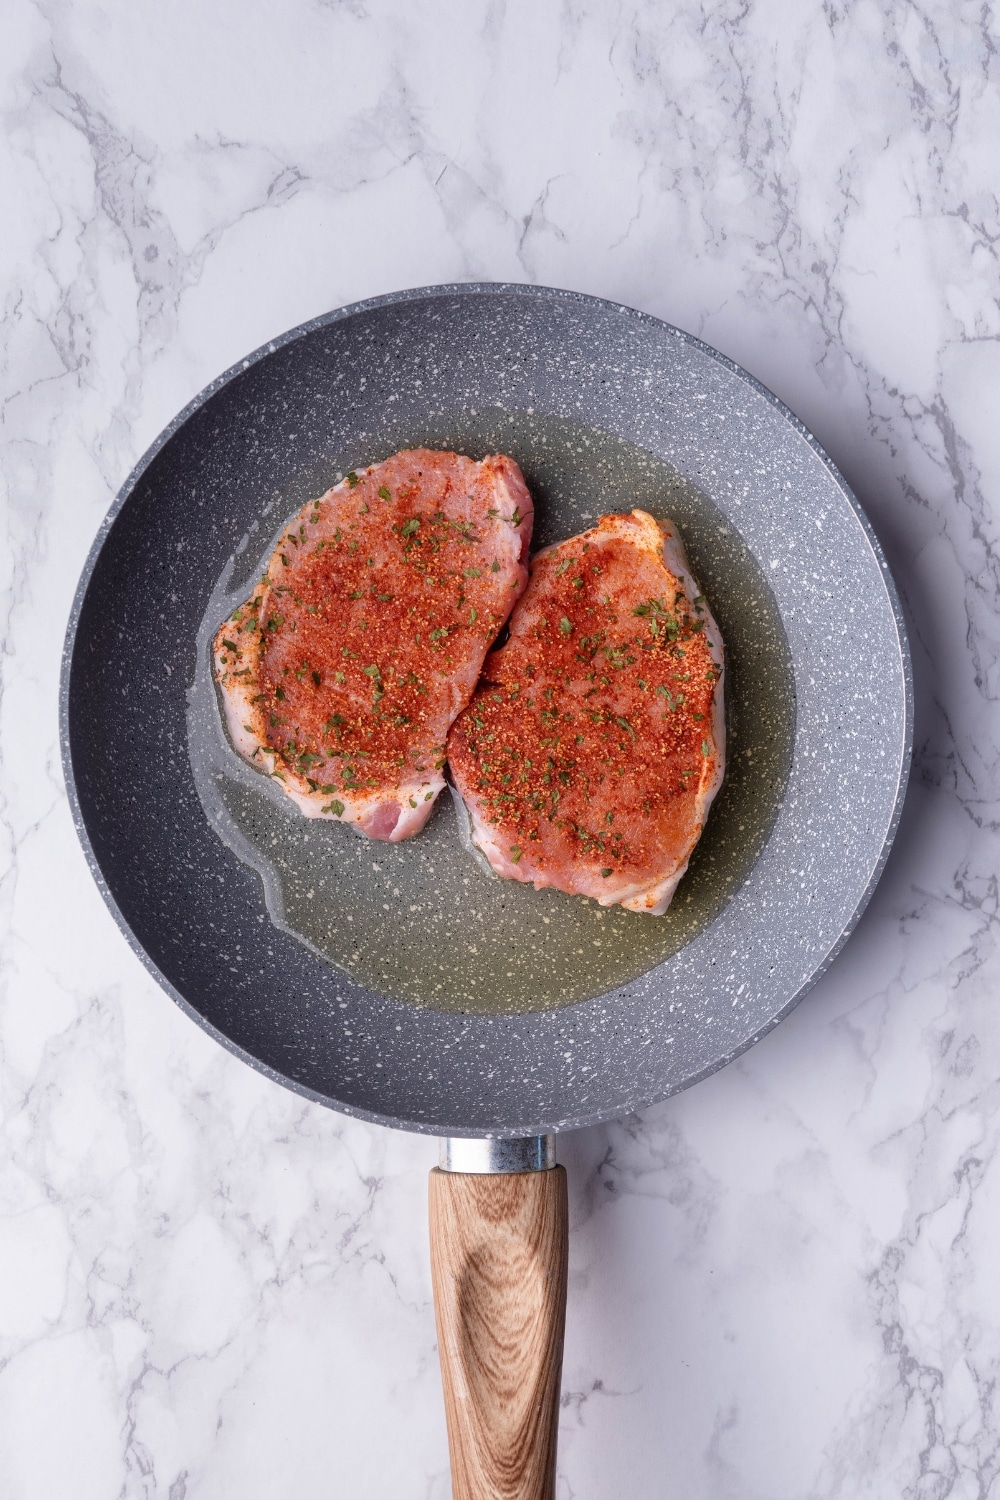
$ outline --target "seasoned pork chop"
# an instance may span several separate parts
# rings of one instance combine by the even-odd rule
[[[685,870],[724,772],[723,655],[721,636],[689,571],[677,531],[639,510],[602,517],[593,529],[539,553],[532,561],[530,581],[511,618],[509,642],[489,656],[473,700],[450,729],[448,754],[454,781],[471,814],[473,839],[498,875],[657,915],[664,913]]]
[[[527,581],[526,559],[533,517],[532,502],[516,463],[501,455],[476,462],[452,452],[405,451],[348,478],[303,508],[289,525],[251,597],[220,627],[214,642],[215,669],[232,743],[242,756],[274,777],[307,816],[347,821],[369,837],[396,842],[420,831],[442,787],[446,736],[451,723],[471,698],[484,656]]]

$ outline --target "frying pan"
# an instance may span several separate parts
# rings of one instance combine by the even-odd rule
[[[65,651],[61,700],[63,756],[73,815],[94,875],[128,942],[186,1012],[240,1058],[311,1099],[370,1120],[445,1137],[442,1166],[431,1179],[432,1260],[455,1496],[551,1495],[566,1280],[565,1176],[555,1164],[554,1133],[617,1116],[684,1088],[737,1056],[781,1020],[834,957],[869,899],[897,825],[909,761],[912,690],[902,616],[883,555],[844,479],[798,421],[755,380],[707,346],[651,317],[576,293],[487,283],[414,290],[357,304],[296,328],[218,378],[174,420],[129,476],[93,547],[74,602]],[[603,511],[642,507],[675,519],[726,642],[729,772],[690,870],[667,917],[654,919],[490,880],[461,848],[447,804],[418,839],[392,848],[365,843],[339,827],[303,825],[225,745],[212,697],[206,642],[231,600],[245,595],[285,518],[346,471],[416,444],[513,455],[535,495],[538,546],[582,530]]]

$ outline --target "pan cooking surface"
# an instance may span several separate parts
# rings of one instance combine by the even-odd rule
[[[314,1098],[372,1118],[441,1133],[530,1133],[617,1115],[688,1085],[750,1045],[792,1007],[840,945],[872,890],[896,823],[909,758],[909,668],[894,591],[874,539],[839,475],[787,411],[734,365],[656,320],[578,295],[524,287],[477,286],[404,293],[336,313],[287,335],[217,381],[174,422],[123,487],[82,578],[66,645],[62,705],[65,761],[74,814],[93,870],[128,939],[182,1006],[245,1060]],[[215,622],[220,581],[242,596],[283,517],[342,470],[415,442],[510,452],[523,466],[540,508],[536,546],[575,532],[602,511],[642,505],[677,521],[727,642],[733,738],[729,777],[671,916],[658,920],[487,880],[457,845],[444,807],[423,836],[395,848],[364,843],[340,828],[304,824],[209,734],[217,719],[199,622]]]
[[[416,431],[387,432],[373,457],[344,453],[295,478],[225,569],[201,623],[188,732],[196,784],[211,825],[237,855],[260,873],[270,918],[356,980],[383,992],[443,1010],[481,1014],[517,1013],[564,1005],[607,992],[658,966],[704,929],[747,876],[772,826],[791,761],[794,715],[793,675],[780,619],[764,575],[735,531],[706,496],[648,453],[599,430],[534,414],[482,410],[436,418]],[[424,833],[399,845],[374,844],[337,825],[302,818],[273,784],[241,762],[226,742],[211,677],[210,643],[221,619],[243,600],[291,514],[347,471],[404,446],[454,448],[478,458],[492,451],[508,451],[522,465],[536,501],[536,546],[582,531],[606,510],[641,507],[679,522],[698,579],[720,617],[726,644],[730,730],[727,780],[689,870],[667,915],[656,919],[491,877],[461,846],[454,806],[444,795]]]

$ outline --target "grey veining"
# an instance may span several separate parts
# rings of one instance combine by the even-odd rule
[[[72,587],[115,489],[153,437],[193,393],[245,351],[321,310],[398,287],[469,278],[533,280],[623,300],[700,335],[762,378],[816,432],[863,500],[899,579],[914,647],[918,721],[914,773],[895,852],[863,922],[827,976],[792,1017],[748,1056],[678,1099],[559,1144],[572,1184],[571,1292],[558,1500],[677,1491],[693,1500],[994,1500],[1000,1484],[996,1279],[1000,1123],[997,925],[998,439],[1000,207],[995,172],[1000,44],[994,16],[978,4],[620,4],[289,4],[179,7],[13,0],[5,9],[3,310],[4,650],[0,662],[4,1162],[0,1172],[0,1487],[18,1500],[260,1500],[284,1492],[446,1500],[447,1480],[422,1221],[433,1142],[383,1132],[302,1103],[229,1058],[185,1020],[130,955],[90,883],[62,794],[57,748],[55,680]]]

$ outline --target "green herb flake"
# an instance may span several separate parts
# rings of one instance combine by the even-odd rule
[[[346,476],[348,484],[351,489],[355,488],[360,483],[359,478],[356,472],[352,470]]]
[[[416,533],[420,526],[420,517],[412,517],[402,525],[400,533],[402,537],[409,537]]]
[[[565,636],[569,636],[573,629],[571,621],[567,617],[563,616],[560,620],[559,625],[560,632]]]
[[[321,679],[320,674],[317,670],[312,670],[311,675],[313,683],[318,688],[321,684]]]
[[[611,867],[601,869],[600,873],[602,878],[608,878],[613,872]]]
[[[345,810],[345,806],[341,801],[334,799],[327,804],[321,809],[323,813],[331,813],[338,818],[343,816]]]
[[[377,493],[380,498],[386,501],[391,501],[391,493],[387,486],[383,485],[378,488]]]
[[[224,647],[237,654],[239,654],[239,649],[237,645],[227,638],[224,638],[222,643]]]
[[[517,864],[520,860],[522,853],[521,847],[517,846],[512,846],[509,851],[510,857],[513,863]]]

